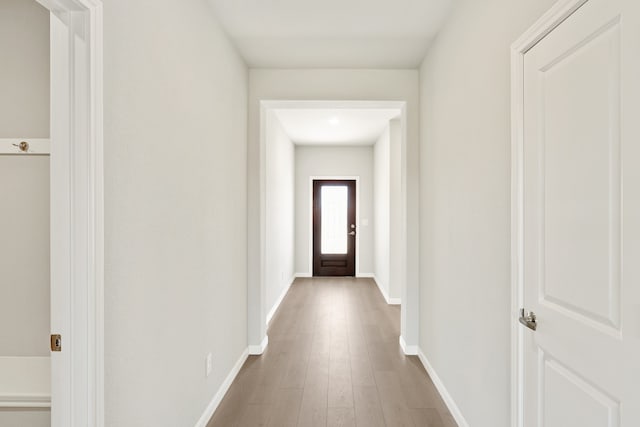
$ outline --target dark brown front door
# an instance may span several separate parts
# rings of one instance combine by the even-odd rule
[[[356,214],[356,189],[355,180],[313,180],[313,276],[355,276],[355,245],[356,228],[355,224]]]

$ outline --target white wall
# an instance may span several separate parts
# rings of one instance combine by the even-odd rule
[[[0,51],[2,55],[2,64],[0,71],[0,138],[16,137],[49,138],[49,56],[49,12],[34,0],[1,0],[0,5]]]
[[[390,193],[391,178],[390,175],[391,170],[390,157],[391,142],[390,137],[390,127],[387,126],[374,145],[373,154],[374,171],[373,175],[374,231],[373,235],[374,247],[374,266],[373,271],[375,275],[375,280],[388,301],[389,298],[390,280]]]
[[[311,224],[312,217],[311,204],[312,199],[311,188],[311,176],[358,176],[359,180],[356,197],[360,201],[356,214],[356,230],[359,239],[356,255],[358,267],[356,274],[372,275],[373,270],[373,146],[346,147],[336,146],[296,146],[295,152],[296,194],[295,198],[296,202],[296,273],[312,275],[312,264],[310,249],[312,241]]]
[[[400,303],[402,296],[402,284],[404,280],[404,259],[402,250],[403,240],[402,236],[403,230],[402,172],[401,155],[402,133],[401,119],[395,119],[390,121],[390,146],[389,150],[390,174],[390,200],[389,213],[390,217],[389,258],[389,298],[392,303]]]
[[[2,197],[0,214],[0,356],[49,356],[50,313],[49,236],[49,156],[26,156],[0,155],[0,193]]]
[[[295,188],[294,179],[295,151],[294,146],[274,113],[270,112],[267,120],[266,139],[267,148],[266,153],[266,221],[267,225],[266,234],[266,304],[267,312],[273,314],[273,310],[283,294],[291,283],[295,273],[294,264],[294,231],[295,227],[294,214],[294,194]]]
[[[246,227],[246,183],[247,69],[202,0],[147,2],[112,0],[104,2],[105,59],[105,318],[106,426],[193,426],[247,346],[246,275],[247,240]],[[213,352],[213,373],[205,379],[205,355]]]
[[[376,280],[388,302],[392,304],[400,304],[402,296],[402,286],[404,274],[404,267],[402,251],[402,234],[403,230],[402,213],[402,175],[401,154],[402,132],[401,120],[397,118],[390,121],[387,127],[374,146],[374,214],[375,218],[374,231],[374,271]]]
[[[475,427],[509,427],[510,399],[510,57],[509,45],[553,4],[554,0],[461,0],[456,4],[448,21],[421,67],[421,233],[420,346],[469,423]]]
[[[406,196],[406,207],[408,227],[412,232],[407,235],[406,256],[402,262],[407,264],[406,287],[402,287],[407,294],[404,298],[407,302],[403,307],[402,335],[409,344],[417,345],[418,339],[417,320],[418,312],[418,235],[419,131],[419,70],[315,69],[251,69],[250,74],[249,104],[248,177],[248,199],[249,267],[248,271],[249,287],[249,342],[255,346],[262,341],[266,332],[262,315],[263,300],[260,281],[260,263],[264,237],[261,233],[261,143],[260,134],[261,100],[326,100],[379,101],[406,101],[407,140],[402,155],[403,168],[407,171],[407,179],[402,181],[402,188]]]
[[[49,156],[32,156],[0,155],[0,194],[2,198],[0,214],[0,299],[3,303],[0,314],[0,356],[48,356],[50,283],[49,270]],[[3,0],[0,4],[0,50],[2,57],[0,74],[0,138],[49,138],[49,12],[33,0]]]
[[[0,293],[0,356],[48,356],[50,315],[49,236],[49,156],[28,156],[0,155]],[[2,57],[0,74],[0,138],[49,138],[49,12],[33,0],[1,0],[0,5],[0,50]],[[45,409],[0,409],[0,426],[27,425],[31,427],[45,427],[50,425],[50,411]]]
[[[49,409],[30,409],[22,408],[17,410],[9,409],[0,409],[0,426],[13,427],[44,427],[52,425],[50,419],[51,417]]]

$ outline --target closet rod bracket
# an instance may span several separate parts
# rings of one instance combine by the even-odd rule
[[[11,144],[14,146],[19,148],[21,152],[28,152],[29,148],[29,143],[25,141],[22,141],[18,144]]]

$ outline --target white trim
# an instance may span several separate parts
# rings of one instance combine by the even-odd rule
[[[248,353],[251,355],[262,355],[266,349],[268,345],[268,337],[266,334],[263,339],[260,344],[261,345],[252,345],[248,346]]]
[[[379,282],[374,273],[364,273],[357,276],[363,278],[369,278],[373,279],[380,292],[388,305],[401,305],[401,298],[390,298],[388,294],[381,286]]]
[[[403,336],[399,336],[399,343],[402,350],[405,355],[418,355],[419,353],[419,349],[417,345],[407,345],[407,344]]]
[[[40,138],[0,138],[0,155],[4,155],[8,154],[13,155],[46,155],[50,154],[50,139]],[[23,141],[27,142],[30,145],[28,151],[24,152],[20,150],[18,146]]]
[[[308,272],[303,273],[297,272],[299,273],[295,273],[295,277],[298,278],[311,278],[312,276],[312,274]]]
[[[360,176],[338,175],[313,175],[309,177],[310,195],[309,228],[309,243],[308,241],[309,258],[308,263],[311,276],[313,276],[313,196],[314,198],[313,184],[314,180],[351,180],[356,182],[356,231],[355,254],[355,277],[362,277],[359,272],[360,258],[360,239],[359,235],[360,223]]]
[[[521,57],[558,26],[587,2],[589,0],[559,0],[541,17],[523,34],[511,45],[512,57],[514,53],[516,57]]]
[[[425,369],[427,372],[444,401],[446,405],[459,427],[469,427],[469,423],[467,422],[459,408],[439,377],[434,369],[421,349],[419,349],[418,356]]]
[[[247,359],[249,355],[248,349],[245,349],[227,376],[210,402],[207,406],[204,412],[198,421],[196,422],[195,427],[206,427],[206,426],[220,404]]]
[[[37,394],[14,395],[8,394],[0,396],[0,409],[15,409],[24,408],[37,409],[46,409],[51,407],[51,396],[48,394],[35,395]]]
[[[104,227],[103,184],[103,54],[102,0],[37,0],[50,11],[51,53],[51,152],[50,156],[51,192],[51,332],[62,334],[62,352],[51,353],[51,393],[52,397],[51,420],[52,427],[104,427]]]
[[[399,109],[404,111],[406,105],[406,101],[373,101],[335,100],[261,100],[259,103],[269,109]]]
[[[523,252],[523,155],[524,133],[524,55],[541,40],[589,0],[559,0],[550,9],[519,38],[511,45],[511,202],[511,365],[511,425],[515,427],[524,427],[524,341],[523,330],[519,325],[518,312],[524,301]]]
[[[409,208],[408,188],[417,185],[414,179],[408,175],[407,158],[409,148],[407,118],[407,101],[317,100],[263,100],[258,100],[259,128],[257,155],[254,165],[253,154],[249,153],[252,164],[259,169],[256,181],[250,180],[250,204],[260,211],[257,220],[252,217],[248,218],[248,245],[249,249],[248,260],[249,265],[248,282],[248,296],[249,306],[256,308],[248,312],[247,329],[249,343],[255,343],[266,334],[264,322],[265,315],[266,251],[265,243],[266,213],[265,191],[266,173],[266,118],[269,110],[286,108],[305,109],[389,109],[396,108],[401,111],[401,202],[402,206],[401,223],[401,248],[399,258],[403,260],[401,285],[402,300],[406,301],[401,307],[401,331],[417,344],[419,325],[419,310],[417,297],[419,288],[417,260],[406,255],[415,253],[415,237],[408,238],[407,228],[410,215],[414,227],[419,227],[417,220],[416,207]],[[410,239],[413,247],[408,248]]]
[[[370,278],[375,280],[375,274],[373,273],[360,273],[355,276],[358,278]]]
[[[387,292],[384,290],[375,276],[375,274],[372,274],[371,278],[372,278],[382,296],[387,304],[390,304],[390,299]]]
[[[271,320],[275,314],[282,302],[289,290],[296,278],[295,274],[285,287],[275,303],[271,309],[268,313],[266,317],[266,325],[268,326]]]
[[[0,357],[0,408],[51,408],[50,357]]]

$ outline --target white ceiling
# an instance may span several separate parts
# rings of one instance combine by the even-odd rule
[[[386,127],[391,119],[400,117],[401,113],[400,109],[275,109],[275,113],[291,140],[297,145],[371,145],[375,143]]]
[[[250,67],[282,68],[417,68],[425,56],[427,48],[439,29],[447,14],[452,0],[209,0],[218,18],[238,48]]]

